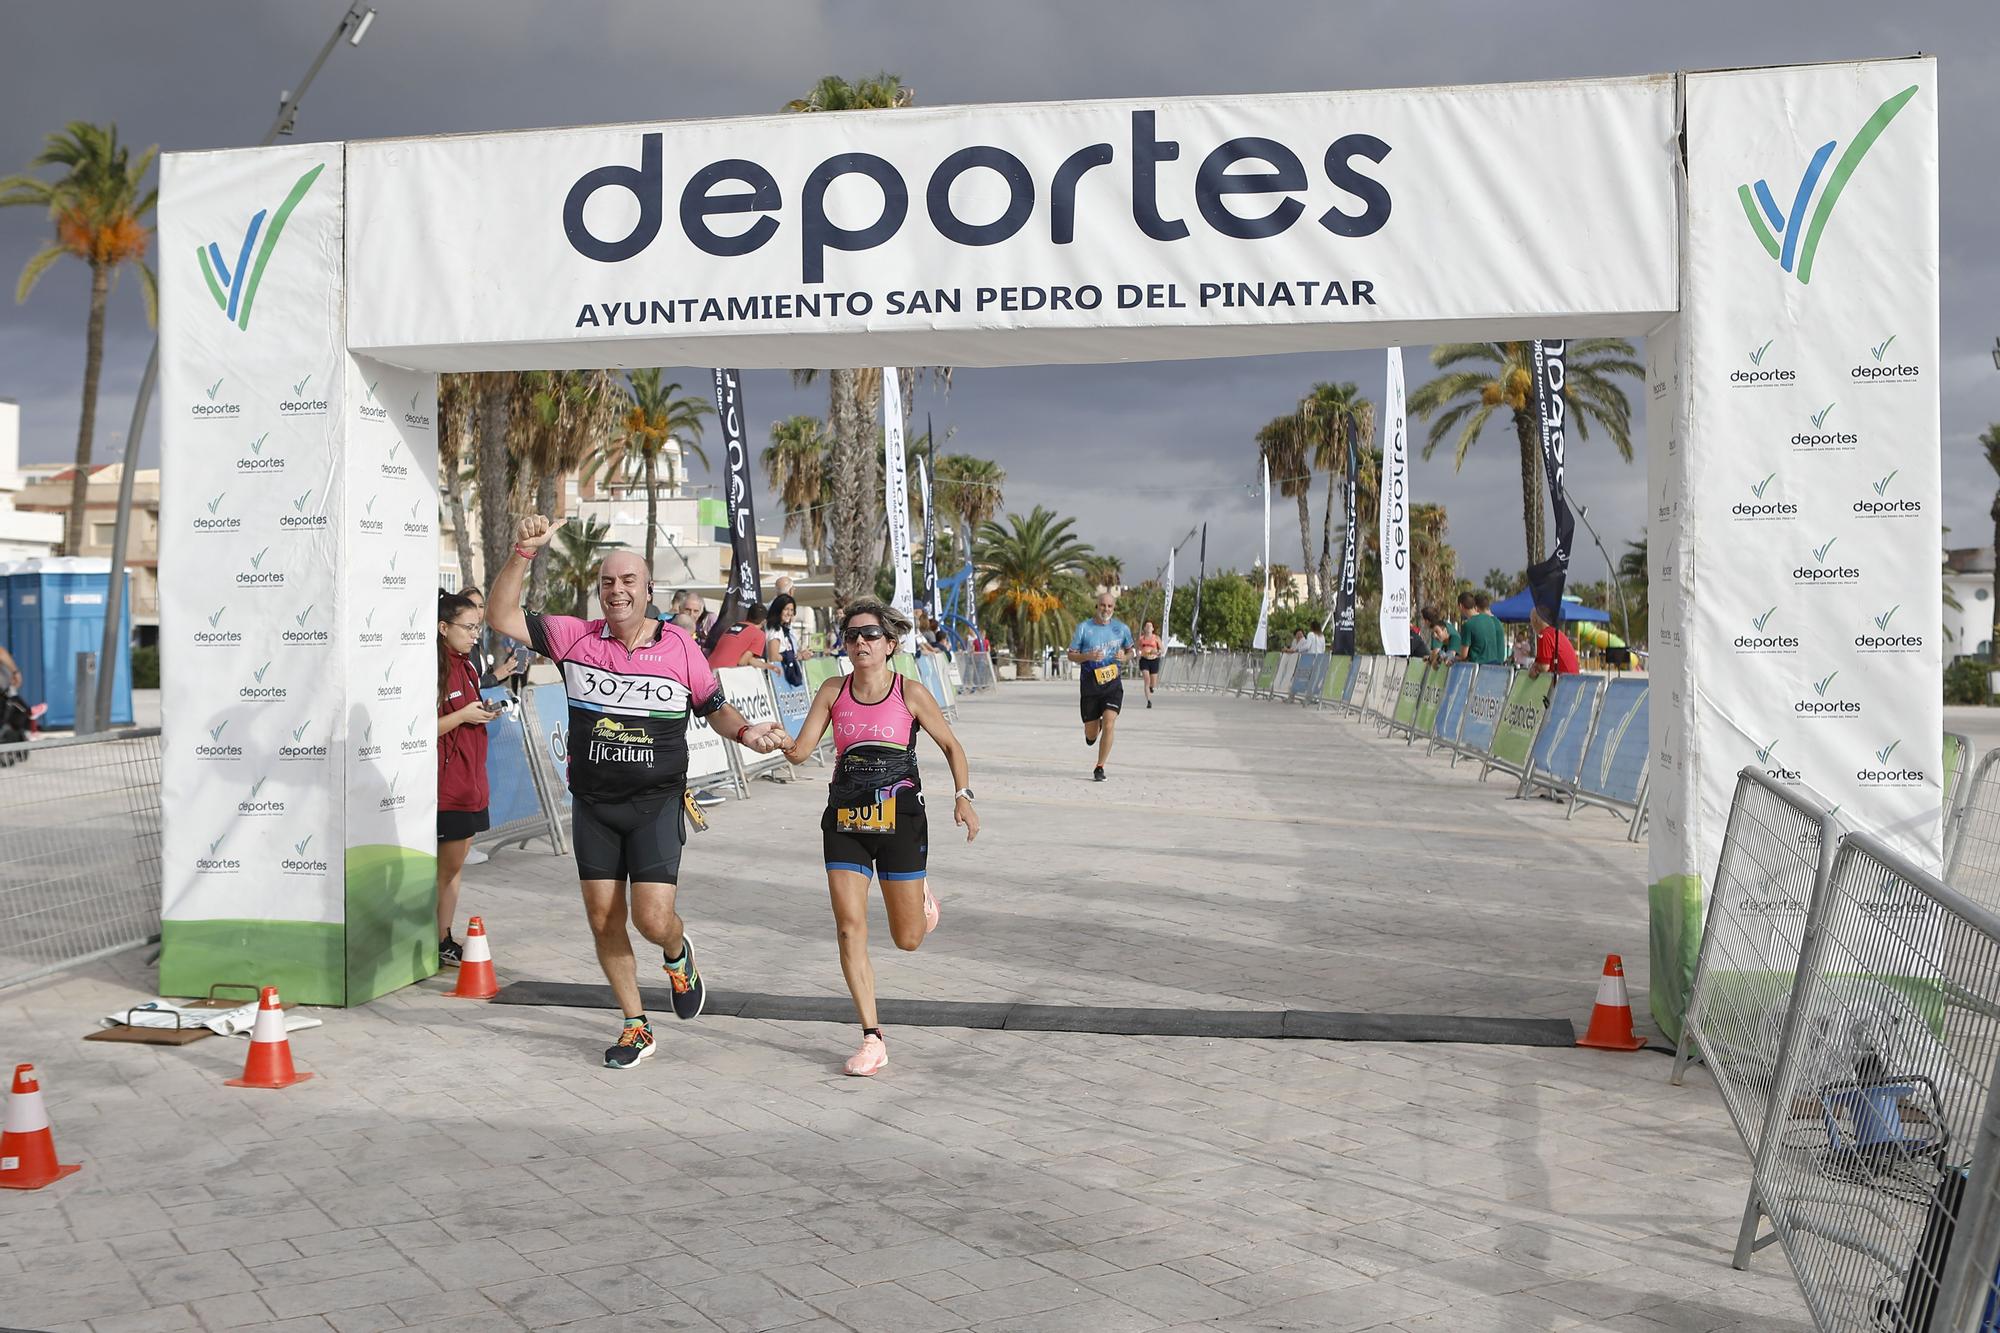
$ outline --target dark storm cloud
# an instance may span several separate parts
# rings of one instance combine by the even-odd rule
[[[1886,6],[1852,0],[1612,6],[1546,3],[1505,12],[1470,3],[1375,6],[1147,0],[1113,3],[738,3],[714,6],[499,0],[380,0],[381,15],[361,50],[338,49],[301,115],[301,138],[346,138],[771,112],[826,73],[899,72],[926,104],[1479,83],[1936,52],[1941,62],[1945,520],[1958,544],[1983,541],[1994,482],[1974,438],[2000,411],[2000,381],[1987,350],[2000,329],[2000,267],[1992,225],[2000,210],[1992,127],[2000,124],[2000,23],[1989,0]],[[920,398],[957,447],[997,459],[1009,470],[1009,507],[1045,503],[1078,516],[1081,534],[1147,575],[1192,523],[1211,522],[1211,562],[1247,563],[1258,543],[1251,433],[1318,379],[1349,379],[1380,395],[1379,353],[1109,367],[1051,367],[961,372],[949,399]],[[85,3],[9,7],[0,24],[10,75],[0,86],[0,171],[25,163],[46,132],[73,118],[116,119],[127,138],[175,149],[252,143],[341,12],[342,3]],[[74,449],[85,285],[67,263],[50,272],[29,304],[0,312],[0,395],[22,400],[27,458],[64,459]],[[1511,432],[1497,421],[1455,474],[1445,450],[1415,471],[1416,498],[1446,501],[1464,573],[1521,566],[1518,470]],[[1613,547],[1638,533],[1644,518],[1643,462],[1624,465],[1596,435],[1570,457],[1569,482]],[[148,338],[133,283],[115,299],[99,424],[99,457],[117,457]],[[781,374],[752,374],[745,385],[752,423],[825,407],[818,390],[795,390]],[[26,209],[0,213],[0,271],[10,282],[45,231]],[[1274,557],[1299,562],[1296,508],[1282,499],[1274,512]],[[1587,545],[1577,552],[1577,578],[1602,577],[1601,561]],[[1429,373],[1423,348],[1407,354],[1413,383]]]

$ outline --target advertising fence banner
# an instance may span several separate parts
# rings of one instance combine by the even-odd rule
[[[1504,664],[1483,664],[1478,666],[1465,707],[1463,723],[1458,735],[1458,748],[1467,753],[1484,756],[1493,750],[1512,682],[1513,668]]]
[[[1482,767],[1482,778],[1495,767],[1519,776],[1525,774],[1535,741],[1547,715],[1549,699],[1556,677],[1546,674],[1536,677],[1525,671],[1515,673],[1506,695],[1488,754],[1490,762]]]
[[[1582,801],[1632,807],[1639,805],[1645,782],[1649,742],[1648,709],[1650,689],[1648,680],[1616,677],[1607,682],[1578,775],[1576,790]]]
[[[1406,729],[1415,725],[1426,676],[1429,670],[1428,663],[1420,659],[1407,659],[1407,665],[1399,684],[1391,720],[1396,729]]]
[[[796,739],[801,731],[817,688],[809,671],[804,673],[801,683],[795,686],[788,684],[783,674],[772,675],[770,680],[778,716],[790,736]]]
[[[528,734],[523,708],[511,706],[492,722],[486,724],[488,748],[486,770],[489,788],[489,829],[474,840],[482,846],[503,845],[547,833],[547,817],[530,763],[529,748],[533,740]],[[502,686],[481,690],[483,700],[512,700],[511,693]]]
[[[1530,764],[1522,785],[1523,793],[1538,785],[1560,790],[1576,782],[1594,713],[1605,679],[1596,675],[1568,674],[1556,676],[1546,715],[1530,755]]]
[[[1437,713],[1431,733],[1435,744],[1450,745],[1457,741],[1477,670],[1475,664],[1456,662],[1448,665]]]
[[[1423,676],[1413,726],[1412,741],[1419,736],[1427,737],[1434,734],[1437,715],[1441,705],[1447,676],[1447,668],[1443,663],[1428,667]]]
[[[770,683],[775,675],[756,666],[723,668],[715,673],[728,702],[752,725],[782,721]],[[742,775],[746,779],[776,770],[789,770],[789,762],[782,753],[759,755],[719,736],[710,727],[709,734],[726,755],[733,750]]]

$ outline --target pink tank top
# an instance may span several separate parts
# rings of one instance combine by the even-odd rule
[[[853,745],[872,744],[913,749],[917,724],[903,697],[903,677],[899,674],[894,676],[891,691],[881,700],[872,704],[862,703],[853,696],[851,677],[845,680],[831,708],[831,719],[837,753],[844,753]]]

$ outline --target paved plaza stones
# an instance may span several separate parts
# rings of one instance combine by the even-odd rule
[[[0,1198],[0,1325],[71,1330],[842,1330],[876,1333],[1176,1330],[1798,1330],[1809,1327],[1781,1256],[1767,1250],[1747,1275],[1727,1265],[1748,1171],[1739,1141],[1702,1073],[1672,1089],[1663,1057],[1508,1047],[890,1029],[891,1070],[869,1082],[838,1075],[855,1033],[845,1024],[658,1017],[661,1057],[627,1074],[596,1067],[615,1021],[605,1011],[455,1004],[436,980],[327,1019],[292,1045],[315,1081],[281,1093],[226,1090],[244,1047],[216,1038],[178,1051],[79,1043],[95,1016],[150,991],[151,974],[135,953],[0,995],[0,1055],[40,1066],[61,1152],[85,1171],[42,1192]],[[1644,1028],[1644,854],[1603,811],[1563,814],[1349,722],[1275,704],[1170,694],[1126,723],[1109,783],[1092,785],[1067,688],[1022,684],[962,706],[985,828],[971,849],[938,828],[932,863],[945,921],[918,955],[896,953],[876,911],[876,964],[884,996],[971,1001],[1495,1015],[1587,1020],[1604,953],[1623,952]],[[684,906],[710,982],[721,990],[842,994],[817,852],[822,770],[719,809],[689,852]],[[510,851],[468,872],[464,904],[488,920],[502,980],[598,981],[567,861]]]

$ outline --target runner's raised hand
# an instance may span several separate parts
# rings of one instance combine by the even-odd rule
[[[538,549],[554,538],[556,528],[549,519],[539,514],[531,514],[520,518],[517,528],[516,544],[529,549]]]

